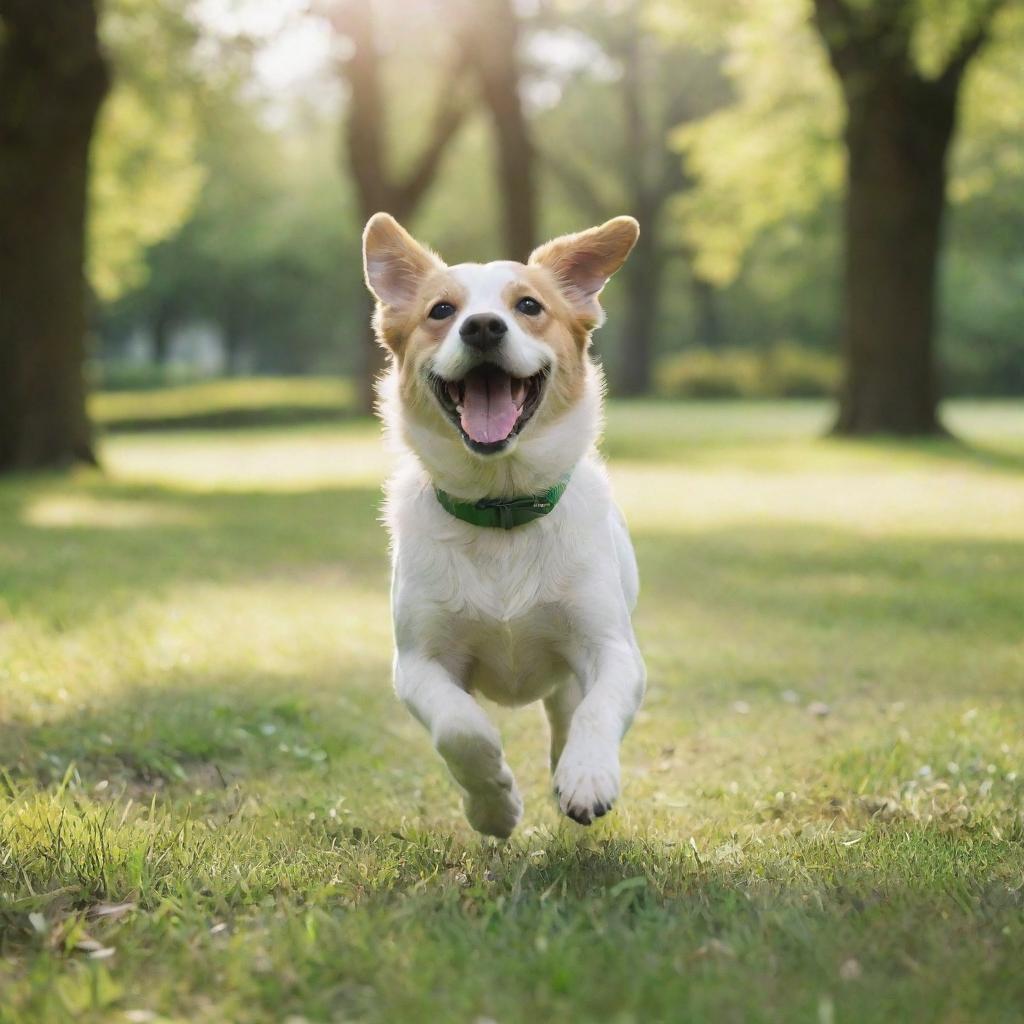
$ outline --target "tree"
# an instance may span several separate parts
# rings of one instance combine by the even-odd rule
[[[385,99],[381,50],[375,30],[376,5],[367,0],[346,0],[333,10],[333,25],[348,39],[351,49],[342,71],[349,90],[345,127],[345,152],[350,173],[356,189],[360,219],[364,223],[377,211],[389,212],[401,222],[409,224],[437,176],[444,153],[462,125],[468,110],[460,87],[466,68],[459,45],[453,47],[448,68],[441,75],[433,117],[423,146],[404,169],[397,169],[388,145],[389,133],[388,105]],[[367,299],[361,374],[361,403],[368,412],[375,402],[374,383],[384,365],[384,356],[369,326],[371,307]],[[397,13],[408,19],[406,10]]]
[[[938,430],[936,358],[938,271],[948,200],[979,192],[977,166],[980,156],[988,189],[1004,173],[1002,188],[1013,188],[1006,168],[1020,160],[1019,127],[1013,132],[1013,161],[995,159],[1006,146],[1005,121],[1020,118],[1020,53],[1012,50],[1013,35],[1019,48],[1021,4],[1006,0],[725,0],[708,13],[726,44],[737,102],[679,133],[678,140],[701,184],[687,199],[686,234],[708,272],[723,282],[735,276],[746,250],[758,236],[812,218],[831,194],[844,190],[842,320],[840,331],[845,376],[836,431],[850,433],[930,433]],[[991,61],[974,61],[993,36],[999,56],[1009,47],[1014,72],[999,74],[1001,89],[975,90]],[[971,162],[961,140],[951,160],[961,105],[971,128]],[[1002,110],[1002,127],[983,108]]]
[[[490,115],[495,139],[498,175],[503,211],[503,231],[508,258],[525,261],[538,242],[536,235],[538,211],[534,149],[521,95],[520,24],[511,0],[470,0],[464,6],[465,29],[464,36],[465,58],[473,68],[479,83],[482,100]]]
[[[104,0],[101,35],[115,70],[114,86],[98,120],[91,161],[88,230],[88,278],[100,301],[112,302],[128,288],[138,286],[146,271],[145,250],[174,233],[191,213],[203,184],[204,170],[197,158],[198,112],[208,104],[208,87],[193,55],[199,32],[187,16],[187,0]]]
[[[83,376],[86,325],[85,242],[89,155],[96,119],[109,85],[108,67],[99,43],[96,5],[90,0],[0,0],[0,441],[0,470],[63,466],[79,460],[94,461]]]
[[[366,326],[360,319],[363,287],[357,276],[340,272],[346,253],[359,244],[351,191],[337,186],[336,118],[330,111],[301,104],[284,123],[271,124],[261,98],[252,94],[251,79],[243,78],[208,90],[198,121],[197,157],[206,179],[194,211],[179,232],[146,250],[145,274],[118,302],[106,305],[104,324],[110,357],[116,358],[120,341],[143,325],[154,340],[154,362],[167,350],[168,327],[202,324],[215,326],[223,346],[225,372],[352,372],[351,349],[344,342]]]
[[[1004,0],[981,0],[964,32],[935,76],[926,76],[916,67],[911,48],[914,26],[913,5],[890,0],[855,7],[846,0],[815,0],[815,22],[840,82],[846,113],[844,140],[847,152],[842,346],[844,373],[836,432],[850,434],[927,434],[939,431],[935,357],[936,282],[947,191],[947,155],[956,124],[958,100],[965,70],[987,40],[992,18]]]
[[[694,312],[693,339],[710,348],[721,344],[716,288],[695,265],[692,247],[679,243],[672,204],[695,183],[668,138],[677,125],[699,119],[726,100],[716,55],[650,31],[646,23],[646,5],[639,4],[624,13],[604,0],[577,8],[575,22],[600,49],[601,58],[612,63],[614,78],[599,90],[587,65],[582,68],[586,108],[572,107],[562,117],[565,132],[578,132],[581,124],[591,137],[567,147],[563,132],[551,132],[560,142],[544,149],[545,162],[574,203],[596,222],[626,211],[641,224],[640,237],[620,276],[626,293],[626,311],[619,357],[612,374],[616,394],[641,395],[651,391],[656,337],[667,273],[673,260],[683,260],[690,280],[690,304]],[[568,155],[572,150],[590,149],[588,161]],[[609,132],[608,106],[614,111],[614,132]]]

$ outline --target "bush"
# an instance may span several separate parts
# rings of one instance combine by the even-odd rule
[[[764,350],[728,348],[715,351],[703,349],[686,351],[661,360],[655,370],[656,392],[664,397],[709,398],[751,398],[824,397],[834,394],[839,375],[838,362],[834,357],[812,350],[793,342],[779,342]]]
[[[192,383],[203,378],[194,368],[176,364],[160,365],[147,363],[143,364],[125,361],[103,360],[93,360],[87,367],[89,383],[93,389],[105,391],[136,391],[155,390]]]
[[[662,360],[657,367],[655,375],[657,392],[667,397],[714,398],[739,398],[757,393],[760,369],[757,358],[751,351],[737,350],[714,351],[701,349],[686,351]]]
[[[829,397],[835,394],[839,379],[839,362],[835,356],[801,346],[797,342],[779,342],[765,353],[765,376],[766,394],[771,397]]]

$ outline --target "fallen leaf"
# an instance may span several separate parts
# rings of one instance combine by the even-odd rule
[[[696,950],[696,955],[700,957],[715,956],[719,956],[731,958],[735,957],[735,951],[730,945],[716,938],[710,938]]]
[[[839,969],[839,976],[844,981],[854,981],[859,979],[863,973],[861,966],[858,960],[851,957],[842,963]]]
[[[116,919],[137,909],[137,904],[133,902],[123,902],[115,904],[106,903],[97,905],[90,910],[90,916],[95,917],[104,917]]]

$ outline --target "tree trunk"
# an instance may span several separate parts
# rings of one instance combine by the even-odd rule
[[[537,199],[534,150],[520,93],[519,29],[517,17],[510,0],[474,0],[467,9],[470,28],[466,42],[467,55],[476,70],[484,101],[490,113],[496,142],[498,177],[503,206],[503,232],[507,258],[524,262],[536,245]]]
[[[0,47],[0,470],[67,466],[77,460],[94,461],[83,374],[86,329],[85,234],[89,151],[95,120],[108,86],[108,72],[97,38],[96,12],[91,0],[0,0],[2,31]]]
[[[222,319],[222,338],[224,358],[224,375],[230,377],[238,376],[242,371],[242,357],[245,351],[245,318],[242,312],[244,302],[239,298],[229,298]]]
[[[642,229],[636,245],[622,271],[627,293],[627,309],[623,333],[621,339],[618,369],[615,380],[615,394],[623,396],[640,396],[649,394],[652,388],[652,372],[656,326],[659,312],[664,261],[659,251],[654,224],[649,220],[646,230]]]
[[[836,432],[846,434],[927,434],[939,432],[934,345],[936,286],[946,185],[946,156],[954,124],[955,97],[916,77],[903,74],[886,77],[872,88],[849,96],[846,135],[848,162],[845,232],[844,318],[842,337],[844,372]]]
[[[162,301],[157,308],[152,327],[152,365],[162,368],[167,366],[171,353],[172,331],[174,319],[170,303]]]
[[[936,77],[923,77],[913,59],[914,20],[903,3],[855,4],[846,0],[813,0],[813,19],[841,84],[846,106],[847,189],[845,210],[844,311],[842,342],[844,370],[836,432],[844,434],[930,434],[940,432],[934,350],[937,281],[947,176],[946,159],[955,126],[958,97],[965,69],[987,43],[992,20],[1007,0],[979,0],[961,38]]]
[[[377,211],[387,211],[404,223],[415,213],[438,174],[444,153],[463,123],[466,111],[458,86],[463,73],[463,60],[456,61],[441,84],[431,131],[411,168],[402,176],[392,169],[387,144],[386,107],[381,79],[381,58],[375,35],[373,3],[369,0],[348,0],[335,10],[335,27],[351,41],[352,51],[343,68],[350,93],[345,132],[345,156],[356,188],[363,224]],[[365,324],[358,344],[358,398],[363,411],[372,412],[376,396],[375,384],[387,365],[386,355],[369,326],[374,304],[368,303]]]
[[[697,345],[715,351],[721,349],[724,341],[718,304],[718,291],[712,283],[691,270],[691,293],[694,306],[694,334]]]

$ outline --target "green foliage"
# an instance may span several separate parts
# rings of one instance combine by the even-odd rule
[[[602,0],[574,0],[524,12],[524,62],[532,130],[542,165],[542,231],[565,232],[631,207],[630,175],[637,171],[655,181],[662,138],[655,133],[637,143],[621,91],[623,42],[640,26],[645,122],[656,126],[677,100],[683,125],[670,136],[687,162],[673,201],[643,226],[671,250],[655,347],[662,357],[694,345],[690,265],[718,285],[723,338],[734,349],[758,349],[766,338],[795,338],[821,352],[834,350],[841,265],[842,104],[822,46],[809,23],[810,0],[727,0],[711,6],[683,0],[646,0],[627,6]],[[359,217],[338,145],[344,103],[269,99],[254,88],[253,50],[236,44],[226,61],[189,62],[195,31],[171,0],[136,15],[135,0],[119,0],[134,17],[121,29],[124,88],[132,90],[122,142],[97,149],[99,221],[109,241],[93,243],[93,256],[107,264],[101,314],[104,359],[124,360],[126,337],[160,323],[208,322],[243,343],[242,366],[269,373],[344,372],[354,369],[368,313],[359,270]],[[1024,32],[1024,4],[1009,0],[993,25],[992,39],[968,71],[954,152],[940,319],[945,388],[951,393],[995,393],[1019,387],[1019,329],[1024,219],[1024,91],[1019,54]],[[467,119],[412,227],[453,261],[488,259],[501,255],[490,127],[477,110]],[[406,167],[430,130],[435,83],[445,72],[450,39],[430,33],[439,8],[381,3],[389,141],[396,166]],[[932,74],[970,22],[974,0],[917,0],[904,8],[914,20],[914,56],[923,74]],[[623,280],[608,289],[609,322],[596,342],[609,367],[618,364],[624,347]],[[174,149],[178,171],[145,153]],[[183,195],[203,181],[181,228]],[[201,79],[199,102],[188,100],[195,75]],[[107,32],[118,25],[115,3]]]
[[[174,232],[188,216],[202,185],[204,172],[196,160],[197,123],[196,116],[197,83],[191,69],[195,33],[179,0],[111,0],[104,4],[102,24],[103,40],[113,56],[116,86],[102,109],[94,145],[91,182],[89,277],[100,299],[110,301],[145,281],[145,250]]]
[[[808,23],[809,2],[746,4],[743,19],[723,32],[728,56],[724,67],[732,83],[736,101],[696,123],[679,127],[673,138],[698,181],[697,187],[680,197],[677,210],[688,245],[696,252],[698,270],[709,279],[725,284],[735,278],[752,243],[770,228],[812,213],[842,183],[843,163],[838,140],[842,122],[841,101],[823,49]]]
[[[735,22],[721,31],[729,55],[726,67],[735,91],[735,103],[695,124],[681,127],[674,138],[700,181],[698,189],[681,199],[681,218],[689,244],[696,249],[701,270],[713,279],[725,282],[734,278],[747,251],[759,235],[788,220],[804,217],[841,187],[844,158],[840,142],[843,119],[839,90],[820,39],[810,25],[811,0],[765,3],[756,0],[730,8]],[[998,188],[1004,195],[1020,197],[1024,180],[1024,151],[1018,127],[1024,118],[1024,80],[1020,71],[1019,50],[1024,34],[1024,6],[1011,4],[995,19],[991,43],[970,71],[963,100],[963,126],[956,140],[950,194],[955,203]],[[906,8],[914,26],[915,52],[922,73],[936,73],[972,22],[978,4],[923,2]]]
[[[725,69],[733,85],[735,102],[694,124],[683,125],[674,139],[698,180],[695,188],[678,197],[676,210],[681,228],[703,274],[732,288],[734,340],[756,343],[758,319],[773,318],[781,307],[790,323],[781,330],[823,341],[834,333],[836,291],[828,270],[840,261],[837,208],[843,176],[842,103],[820,39],[810,25],[811,0],[764,3],[759,0],[722,4],[709,11],[681,0],[660,5],[659,30],[670,34],[698,29],[706,41],[720,40],[726,51]],[[1010,1],[996,14],[986,46],[969,67],[961,98],[960,125],[951,156],[950,219],[940,319],[947,391],[954,393],[1007,392],[1019,386],[1017,330],[1010,323],[1020,318],[1021,254],[1018,241],[1024,226],[1024,148],[1019,127],[1024,119],[1024,83],[1019,56],[1024,33],[1024,5]],[[972,27],[982,5],[969,0],[952,3],[921,0],[900,8],[911,35],[911,52],[922,76],[934,76]],[[759,301],[747,327],[751,288]],[[869,16],[873,0],[852,5]],[[818,304],[826,294],[833,303],[826,309]]]
[[[11,1024],[129,1021],[546,1021],[710,1021],[1005,1022],[1024,997],[1018,954],[1022,943],[1020,613],[1024,572],[1024,411],[1019,404],[950,406],[952,424],[974,447],[948,442],[878,445],[819,440],[826,403],[657,403],[612,404],[607,441],[611,471],[636,541],[644,588],[636,623],[651,673],[648,699],[623,747],[625,793],[619,808],[588,831],[559,819],[548,793],[544,727],[532,712],[496,713],[527,802],[527,825],[505,846],[479,840],[460,819],[457,794],[419,725],[397,707],[388,682],[391,648],[385,539],[377,519],[385,457],[376,426],[359,421],[314,429],[109,437],[105,473],[0,484],[0,1018]],[[207,395],[208,412],[229,401]]]
[[[834,394],[838,379],[838,363],[835,358],[792,342],[780,342],[762,349],[727,348],[722,350],[692,349],[661,359],[656,372],[656,390],[660,396],[679,398],[753,398],[824,397]]]
[[[349,196],[339,180],[334,126],[312,109],[303,129],[285,132],[267,126],[258,104],[241,96],[239,83],[229,83],[208,98],[200,125],[198,156],[207,180],[190,219],[176,235],[147,252],[147,284],[107,310],[107,334],[112,340],[135,324],[151,327],[162,316],[175,325],[194,319],[207,319],[235,337],[254,368],[288,372],[336,369],[347,364],[356,339],[361,341],[368,312],[361,279],[358,229]],[[107,346],[110,357],[119,358],[115,344]]]
[[[689,350],[664,359],[659,363],[656,373],[656,389],[658,394],[669,397],[722,398],[748,397],[756,394],[761,385],[761,369],[756,354],[748,350],[733,350],[718,352],[707,350]]]

